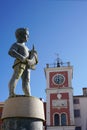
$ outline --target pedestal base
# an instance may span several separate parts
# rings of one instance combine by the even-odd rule
[[[3,130],[43,130],[43,124],[42,120],[31,118],[7,118],[9,119],[4,119],[3,124]]]
[[[5,104],[2,115],[3,125],[3,130],[43,130],[44,113],[43,104],[43,103],[40,99],[33,97],[26,97],[21,96],[17,97],[9,98],[5,103]]]

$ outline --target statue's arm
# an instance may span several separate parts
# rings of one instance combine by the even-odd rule
[[[16,44],[13,44],[11,48],[9,49],[8,54],[13,57],[18,59],[22,62],[25,62],[26,61],[26,57],[25,57],[19,53],[18,52],[18,46],[17,48]]]

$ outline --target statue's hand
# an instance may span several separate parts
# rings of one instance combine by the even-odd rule
[[[30,59],[25,60],[27,61],[27,67],[30,69],[35,70],[36,66],[35,68],[35,60],[34,62],[35,59],[30,60],[32,59]]]
[[[30,66],[35,64],[35,59],[33,58],[31,59],[26,59],[28,65],[30,65]]]

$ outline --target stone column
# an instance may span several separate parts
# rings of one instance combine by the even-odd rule
[[[5,103],[2,115],[3,125],[3,130],[43,130],[44,112],[43,102],[39,99],[35,97],[30,96],[30,97],[21,96],[17,96],[17,97],[8,98]]]

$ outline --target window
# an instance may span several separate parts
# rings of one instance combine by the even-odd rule
[[[76,127],[75,130],[81,130],[81,127]]]
[[[77,98],[73,100],[74,104],[79,104],[79,99]]]
[[[80,117],[80,111],[81,110],[78,109],[74,110],[74,117]]]
[[[60,125],[59,118],[59,114],[55,114],[54,117],[54,124],[55,126],[59,126]]]
[[[62,113],[64,114],[61,114],[61,125],[64,126],[66,125],[66,114]]]

